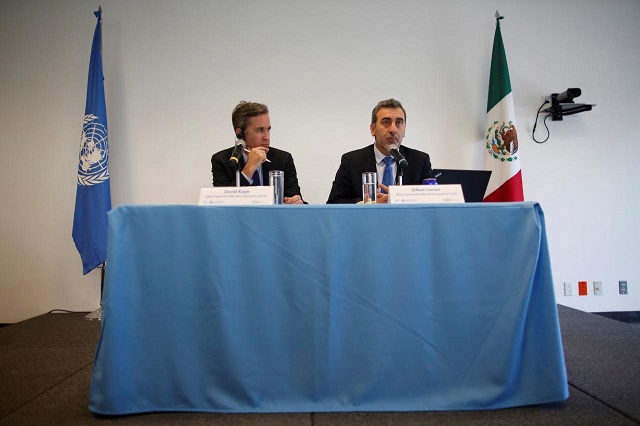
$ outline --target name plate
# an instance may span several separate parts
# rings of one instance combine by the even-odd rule
[[[388,200],[390,204],[422,204],[445,203],[464,203],[465,201],[460,184],[447,184],[445,185],[410,185],[402,186],[394,185],[389,187],[389,198]]]
[[[272,186],[248,186],[246,187],[219,187],[201,188],[199,203],[200,206],[224,206],[253,205],[273,205],[274,199],[274,191]]]

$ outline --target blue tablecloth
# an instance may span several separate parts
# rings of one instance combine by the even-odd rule
[[[95,360],[89,403],[92,413],[111,415],[156,411],[269,412],[462,410],[500,408],[565,400],[569,396],[542,210],[537,203],[528,203],[435,205],[207,207],[187,206],[121,206],[109,213],[108,252],[101,335]]]

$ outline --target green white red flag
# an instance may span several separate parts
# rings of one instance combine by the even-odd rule
[[[513,99],[506,56],[500,28],[500,20],[504,18],[496,11],[496,27],[492,55],[487,110],[487,125],[486,130],[484,168],[493,171],[484,198],[484,202],[503,202],[524,201],[520,157],[518,149],[518,141]]]

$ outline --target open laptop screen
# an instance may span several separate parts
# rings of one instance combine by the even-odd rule
[[[487,170],[471,170],[449,169],[433,169],[433,175],[437,180],[439,184],[461,184],[465,202],[482,202],[487,188],[491,172]]]

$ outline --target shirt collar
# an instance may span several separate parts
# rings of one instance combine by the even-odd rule
[[[374,143],[374,154],[376,161],[377,164],[379,164],[383,162],[383,159],[388,156],[386,156],[380,151],[377,148]]]

